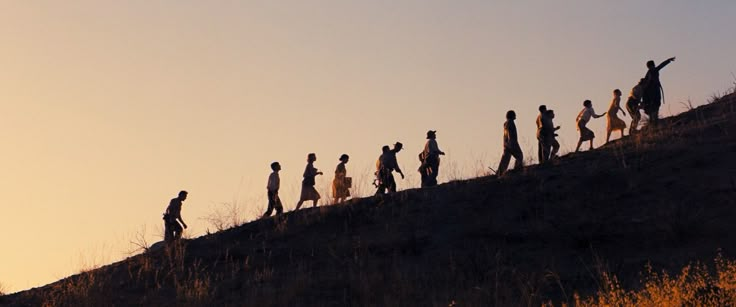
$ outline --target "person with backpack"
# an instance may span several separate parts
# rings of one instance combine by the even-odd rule
[[[445,153],[439,149],[436,139],[436,131],[432,130],[429,130],[426,135],[427,141],[425,144],[424,150],[419,155],[421,164],[419,171],[421,175],[421,187],[428,187],[437,185],[437,179],[440,162],[440,155],[445,155]]]
[[[280,186],[280,180],[279,173],[281,169],[279,162],[273,162],[271,165],[272,172],[269,176],[267,184],[267,189],[268,207],[262,218],[270,217],[274,209],[276,210],[276,216],[283,214],[283,207],[278,193]]]
[[[640,109],[641,99],[642,101],[643,88],[645,81],[643,77],[637,85],[633,87],[627,100],[626,104],[626,108],[629,113],[632,119],[629,129],[629,136],[637,132],[638,124],[641,118]]]
[[[519,171],[523,166],[523,153],[518,142],[517,130],[514,122],[516,118],[516,114],[513,110],[509,110],[506,115],[507,120],[504,124],[503,146],[504,148],[501,160],[497,172],[499,176],[503,175],[507,169],[512,155],[515,159],[515,164],[514,169]]]
[[[644,93],[642,102],[645,112],[649,118],[649,123],[656,125],[660,116],[658,114],[662,99],[662,88],[659,76],[659,71],[670,63],[675,61],[675,57],[672,57],[655,66],[655,62],[651,60],[646,63],[648,70],[645,77]]]
[[[380,195],[388,193],[392,193],[397,191],[396,183],[393,174],[393,170],[400,174],[403,180],[405,177],[397,162],[396,154],[403,149],[403,143],[397,142],[392,150],[387,146],[383,146],[383,152],[377,163],[377,171],[376,173],[378,182],[376,195]]]
[[[589,122],[591,118],[599,118],[605,116],[605,112],[600,115],[595,114],[595,112],[592,106],[592,102],[589,100],[585,100],[583,104],[584,108],[581,110],[576,119],[578,129],[580,133],[580,138],[577,145],[575,152],[578,152],[582,143],[586,141],[590,142],[589,150],[593,148],[593,140],[595,136],[594,132],[587,127],[587,123]]]
[[[181,239],[183,230],[187,228],[187,225],[181,216],[181,212],[183,201],[187,200],[188,192],[183,190],[179,192],[177,197],[172,199],[171,200],[163,216],[163,219],[165,223],[164,228],[164,241],[168,243]]]
[[[317,207],[318,200],[322,197],[314,187],[315,185],[315,176],[324,174],[322,172],[317,170],[312,164],[317,160],[315,153],[309,153],[307,160],[307,165],[303,174],[303,178],[300,199],[297,204],[295,210],[299,210],[305,200],[306,201],[311,200],[313,203],[313,207]]]

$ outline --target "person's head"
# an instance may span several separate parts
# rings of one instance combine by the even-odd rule
[[[317,160],[316,155],[315,153],[309,153],[307,158],[307,162],[315,162]]]
[[[436,131],[434,130],[429,130],[426,135],[426,138],[429,139],[435,139],[436,137]]]
[[[555,116],[555,114],[553,110],[547,110],[545,113],[546,116],[550,118],[554,118]]]
[[[653,60],[649,60],[646,64],[647,68],[651,69],[654,68],[655,68],[655,62]]]
[[[385,144],[382,148],[382,153],[385,153],[390,151],[391,150],[390,146],[386,145]]]
[[[545,113],[545,112],[547,109],[546,105],[540,105],[539,108],[540,113]]]
[[[396,142],[394,145],[394,150],[395,152],[399,152],[403,147],[403,144],[399,142]]]
[[[271,164],[271,169],[274,171],[279,171],[281,170],[281,166],[280,166],[279,162],[274,162],[272,163]]]
[[[182,200],[186,200],[188,193],[187,191],[183,190],[178,193],[178,199],[184,201]]]
[[[349,160],[349,156],[346,154],[342,154],[339,159],[339,161],[344,162],[342,163],[347,163]]]
[[[590,100],[586,100],[583,102],[583,106],[586,107],[592,107],[592,102]]]
[[[620,90],[621,89],[615,89],[613,92],[614,96],[619,97],[622,95],[622,94]]]
[[[506,114],[506,119],[509,120],[514,120],[516,119],[516,115],[515,111],[512,110],[508,110]]]

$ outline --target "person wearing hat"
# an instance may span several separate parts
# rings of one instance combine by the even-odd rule
[[[523,167],[523,153],[518,142],[516,127],[514,121],[516,117],[515,111],[511,110],[506,113],[507,120],[504,124],[504,131],[503,142],[504,148],[502,157],[498,169],[497,173],[499,176],[505,174],[512,156],[515,158],[515,164],[514,169],[517,170]]]
[[[440,160],[439,155],[445,155],[445,153],[439,149],[436,139],[436,131],[432,130],[429,130],[426,136],[427,140],[423,151],[420,156],[420,159],[422,163],[419,169],[421,176],[421,187],[428,187],[437,185],[437,179]]]
[[[405,176],[398,164],[396,156],[397,153],[402,150],[403,144],[399,142],[394,144],[394,148],[389,150],[384,150],[377,164],[378,168],[377,175],[379,183],[376,195],[382,194],[396,192],[397,188],[393,173],[395,171],[400,174],[403,180]],[[385,149],[388,146],[384,146]]]
[[[351,178],[347,177],[347,173],[345,164],[347,164],[349,160],[349,156],[346,154],[342,154],[339,159],[340,162],[337,166],[335,172],[335,177],[333,181],[332,188],[333,197],[335,203],[339,203],[344,201],[350,196]]]

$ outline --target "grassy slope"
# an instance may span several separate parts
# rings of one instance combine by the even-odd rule
[[[16,306],[57,305],[91,306],[110,305],[192,306],[201,305],[317,305],[401,305],[446,306],[454,301],[461,305],[536,305],[548,301],[569,302],[575,291],[587,296],[599,290],[599,274],[606,271],[617,275],[625,287],[638,287],[642,268],[649,262],[656,269],[676,271],[693,260],[711,261],[720,248],[725,257],[736,257],[736,181],[736,96],[731,96],[664,121],[663,129],[613,142],[598,150],[568,155],[548,165],[527,167],[501,178],[493,176],[444,184],[435,188],[410,190],[382,198],[356,199],[343,206],[322,207],[286,214],[282,220],[267,219],[185,242],[181,246],[137,256],[39,288],[0,298],[0,303]]]

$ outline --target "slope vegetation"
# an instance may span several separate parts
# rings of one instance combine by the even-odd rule
[[[736,95],[731,95],[663,121],[659,128],[613,142],[594,151],[569,154],[546,165],[527,167],[501,177],[493,176],[447,183],[434,188],[409,190],[386,196],[352,200],[344,205],[301,210],[276,219],[260,220],[163,249],[142,254],[38,288],[2,297],[0,303],[12,306],[123,306],[136,305],[159,306],[407,306],[467,306],[559,304],[572,302],[576,293],[584,297],[594,295],[604,288],[602,276],[616,276],[624,288],[642,287],[640,274],[648,264],[654,270],[676,272],[694,260],[710,264],[719,253],[728,258],[736,257],[736,151]]]

